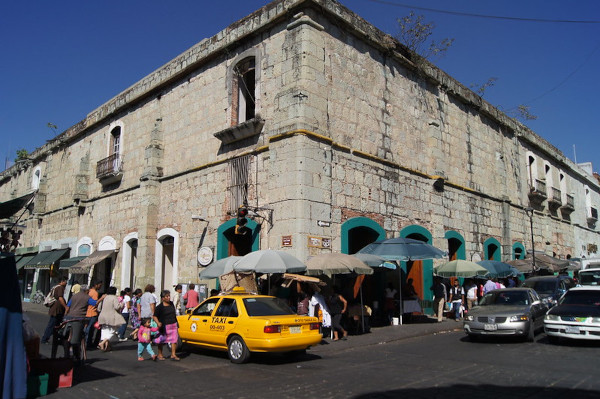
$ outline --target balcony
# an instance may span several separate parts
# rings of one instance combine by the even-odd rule
[[[575,209],[574,204],[574,198],[572,195],[566,194],[565,199],[566,197],[566,201],[563,206],[560,207],[560,209],[563,214],[564,215],[568,215],[572,213]]]
[[[100,181],[103,185],[108,184],[114,183],[120,181],[122,177],[123,168],[123,164],[122,159],[119,153],[110,155],[110,156],[97,162],[96,169],[96,176]]]
[[[547,199],[547,193],[546,184],[543,180],[535,179],[532,186],[530,186],[530,190],[528,195],[530,202],[534,203],[539,204]]]
[[[598,219],[598,212],[597,208],[591,207],[589,209],[587,220],[588,224],[592,225],[596,223]]]
[[[558,189],[554,187],[551,187],[550,193],[550,197],[548,201],[548,206],[555,209],[560,207],[561,205],[562,207],[562,195],[561,190]]]

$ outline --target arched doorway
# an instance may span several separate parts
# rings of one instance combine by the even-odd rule
[[[125,236],[122,247],[121,274],[122,287],[129,287],[133,289],[137,287],[136,280],[136,274],[135,272],[137,260],[138,237],[138,233],[134,232]]]
[[[501,245],[499,241],[492,237],[487,239],[484,243],[484,260],[492,260],[501,261]]]
[[[513,245],[513,258],[511,259],[524,259],[525,257],[525,252],[526,254],[525,248],[523,244],[519,242],[515,242]]]
[[[378,240],[385,239],[386,235],[385,231],[377,222],[365,217],[355,217],[348,220],[341,225],[341,252],[347,254],[354,254],[367,245]]]
[[[410,279],[415,290],[422,303],[424,313],[426,310],[430,313],[433,296],[430,288],[433,284],[433,260],[420,260],[418,261],[402,262],[402,267],[405,277],[403,275],[403,283],[406,284]],[[415,239],[432,245],[432,236],[430,232],[423,227],[416,225],[411,225],[401,230],[400,237]]]
[[[167,228],[159,231],[157,235],[157,239],[155,243],[155,287],[160,290],[169,289],[176,284],[178,276],[178,259],[179,233],[175,230],[171,228]]]
[[[445,233],[445,237],[448,241],[448,253],[449,261],[460,259],[466,259],[465,241],[462,235],[455,231],[448,231]]]
[[[217,247],[216,260],[236,255],[241,256],[259,249],[259,243],[260,229],[261,225],[257,224],[254,220],[249,219],[246,225],[247,229],[245,234],[235,234],[236,219],[232,219],[219,226],[217,230]]]

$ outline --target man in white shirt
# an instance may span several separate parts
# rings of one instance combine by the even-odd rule
[[[493,281],[491,277],[488,277],[488,279],[484,286],[483,292],[486,294],[491,291],[497,289],[496,285]]]
[[[453,286],[450,290],[450,296],[449,300],[452,305],[452,309],[455,314],[455,321],[460,321],[461,315],[461,306],[463,306],[465,293],[463,287],[460,286],[458,279],[456,279]]]
[[[470,311],[474,303],[476,303],[477,299],[477,285],[473,282],[471,282],[471,286],[470,287],[467,291],[467,310]]]
[[[122,303],[123,304],[122,315],[125,320],[125,324],[121,325],[118,331],[119,341],[122,342],[127,341],[125,334],[127,326],[129,320],[131,304],[131,288],[128,287],[123,290]]]

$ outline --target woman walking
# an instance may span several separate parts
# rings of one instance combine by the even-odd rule
[[[141,320],[139,311],[140,303],[140,299],[142,295],[142,290],[138,288],[133,292],[132,297],[132,304],[130,310],[130,319],[133,330],[130,336],[133,340],[137,340],[138,334],[138,330],[141,324]]]
[[[178,339],[178,330],[176,315],[176,311],[174,306],[170,299],[170,291],[164,289],[161,293],[161,302],[155,309],[154,315],[153,317],[159,328],[159,334],[154,341],[158,346],[158,360],[165,360],[162,349],[165,343],[171,344],[171,359],[177,361],[181,360],[176,354],[177,343]]]
[[[347,302],[337,289],[335,288],[334,293],[330,298],[329,303],[329,310],[332,316],[332,326],[334,338],[333,341],[338,341],[340,332],[344,335],[340,338],[345,341],[348,334],[346,330],[344,330],[341,324],[341,320],[343,315],[347,309]]]
[[[103,351],[110,351],[110,340],[117,332],[118,328],[126,322],[121,313],[123,304],[121,303],[116,295],[117,291],[116,287],[109,287],[107,290],[107,294],[102,303],[98,321],[101,326],[101,341],[97,347]]]

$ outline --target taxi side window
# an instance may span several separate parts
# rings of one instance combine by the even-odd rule
[[[228,317],[238,317],[238,311],[235,299],[231,298],[224,298],[216,311],[215,316]]]
[[[217,303],[221,298],[209,298],[209,299],[205,301],[199,306],[194,310],[193,315],[204,316],[210,316]]]

